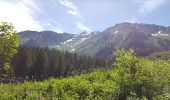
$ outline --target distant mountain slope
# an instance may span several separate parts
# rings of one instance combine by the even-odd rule
[[[150,54],[156,51],[169,50],[170,50],[170,27],[159,26],[159,25],[146,24],[130,23],[126,22],[124,23],[116,24],[116,25],[107,29],[102,32],[93,32],[89,33],[85,32],[78,34],[70,34],[66,33],[62,34],[57,34],[53,32],[50,31],[40,32],[25,31],[24,33],[22,32],[20,33],[21,39],[21,44],[28,44],[31,46],[47,47],[60,49],[63,50],[67,50],[71,52],[76,52],[80,54],[85,55],[96,56],[100,58],[112,58],[112,52],[120,48],[133,48],[136,52],[137,54],[145,56]]]
[[[19,33],[20,37],[20,45],[23,45],[33,47],[50,47],[54,45],[60,44],[60,43],[65,41],[73,37],[74,36],[73,34],[65,33],[58,33],[51,31],[44,31],[40,32],[32,31],[24,31]]]
[[[107,56],[107,57],[112,54],[113,50],[116,50],[120,48],[131,48],[135,49],[136,52],[141,55],[147,55],[153,52],[161,50],[170,50],[170,29],[162,26],[153,25],[145,24],[139,24],[125,23],[121,23],[109,28],[95,36],[87,41],[83,42],[85,43],[79,46],[81,47],[77,49],[77,52],[83,53],[83,51],[86,47],[87,51],[85,54],[87,53],[91,55],[92,54],[94,54],[99,57]]]
[[[170,60],[170,51],[160,51],[162,52],[157,52],[153,53],[148,56],[149,59],[154,60],[161,59]]]

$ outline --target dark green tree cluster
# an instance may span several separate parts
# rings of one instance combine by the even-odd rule
[[[96,69],[97,68],[103,68],[107,67],[105,60],[97,59],[87,56],[81,56],[75,53],[64,52],[57,50],[50,50],[47,48],[36,48],[20,47],[17,54],[16,55],[13,60],[13,70],[15,74],[15,76],[19,77],[23,77],[27,76],[30,77],[34,76],[37,77],[44,76],[48,77],[52,76],[57,77],[63,76],[72,75],[90,72]]]

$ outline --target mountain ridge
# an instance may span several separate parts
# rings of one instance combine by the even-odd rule
[[[95,56],[101,58],[112,58],[112,52],[118,50],[116,49],[124,48],[128,49],[131,48],[135,50],[137,54],[145,56],[149,55],[149,54],[157,51],[166,50],[170,50],[170,27],[167,27],[153,24],[135,23],[123,22],[125,23],[120,23],[110,27],[101,32],[100,31],[90,32],[92,33],[85,32],[79,33],[81,34],[60,33],[55,32],[51,31],[44,31],[40,32],[30,31],[21,32],[19,33],[21,40],[21,45],[25,45],[25,44],[30,47],[46,47],[53,48],[66,51],[75,52],[82,55],[86,55]],[[30,34],[33,34],[32,38],[29,37]],[[30,42],[31,40],[31,43],[28,42],[28,38]],[[40,34],[37,37],[36,34]]]

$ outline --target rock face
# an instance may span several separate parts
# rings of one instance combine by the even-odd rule
[[[95,56],[101,58],[111,58],[112,56],[112,52],[116,50],[121,48],[125,48],[127,49],[131,48],[135,50],[137,54],[144,56],[148,55],[156,51],[169,50],[170,50],[170,27],[166,27],[157,25],[148,24],[130,23],[126,22],[124,23],[116,24],[116,25],[107,29],[102,32],[93,32],[89,33],[85,32],[78,34],[61,33],[57,33],[50,31],[37,32],[33,31],[28,31],[20,32],[21,41],[20,44],[23,45],[37,47],[45,47],[54,48],[62,50],[67,50],[71,52],[76,52],[80,54],[85,55]]]

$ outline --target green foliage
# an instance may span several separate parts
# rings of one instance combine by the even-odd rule
[[[121,50],[116,53],[116,62],[114,63],[115,71],[118,72],[120,79],[119,81],[118,79],[118,84],[120,84],[121,93],[120,94],[121,97],[126,98],[129,96],[133,95],[134,92],[136,96],[142,98],[143,96],[147,98],[147,99],[151,99],[161,94],[164,94],[164,90],[168,84],[169,87],[170,81],[170,60],[159,60],[151,61],[145,58],[137,57],[133,52],[133,50],[128,51],[122,50]]]
[[[7,75],[9,69],[11,64],[11,60],[14,55],[17,51],[17,49],[19,45],[19,40],[17,32],[14,29],[14,28],[11,23],[3,22],[0,25],[0,75],[1,75],[0,77]]]
[[[40,82],[26,82],[22,84],[18,85],[14,84],[0,84],[0,99],[6,100],[11,99],[22,99],[31,100],[29,99],[36,100],[38,99],[43,100],[43,99],[50,100],[149,100],[166,100],[170,99],[170,60],[161,60],[151,61],[148,59],[135,56],[133,50],[126,51],[124,50],[120,50],[116,52],[116,60],[114,64],[114,68],[109,70],[99,70],[92,73],[79,75],[75,76],[69,76],[71,77],[57,79],[53,78]]]
[[[119,88],[118,84],[114,82],[115,81],[111,78],[107,78],[109,74],[112,78],[113,73],[112,75],[111,71],[98,71],[93,73],[83,75],[65,78],[59,79],[52,78],[42,82],[27,82],[20,85],[4,84],[0,84],[0,99],[2,99],[6,100],[10,98],[17,99],[40,99],[38,98],[46,99],[50,99],[50,100],[55,98],[61,100],[75,100],[80,99],[78,100],[86,99],[90,99],[97,100],[102,99],[107,100],[110,98],[117,98],[117,94],[119,93]],[[94,74],[94,80],[93,82],[89,80]]]

